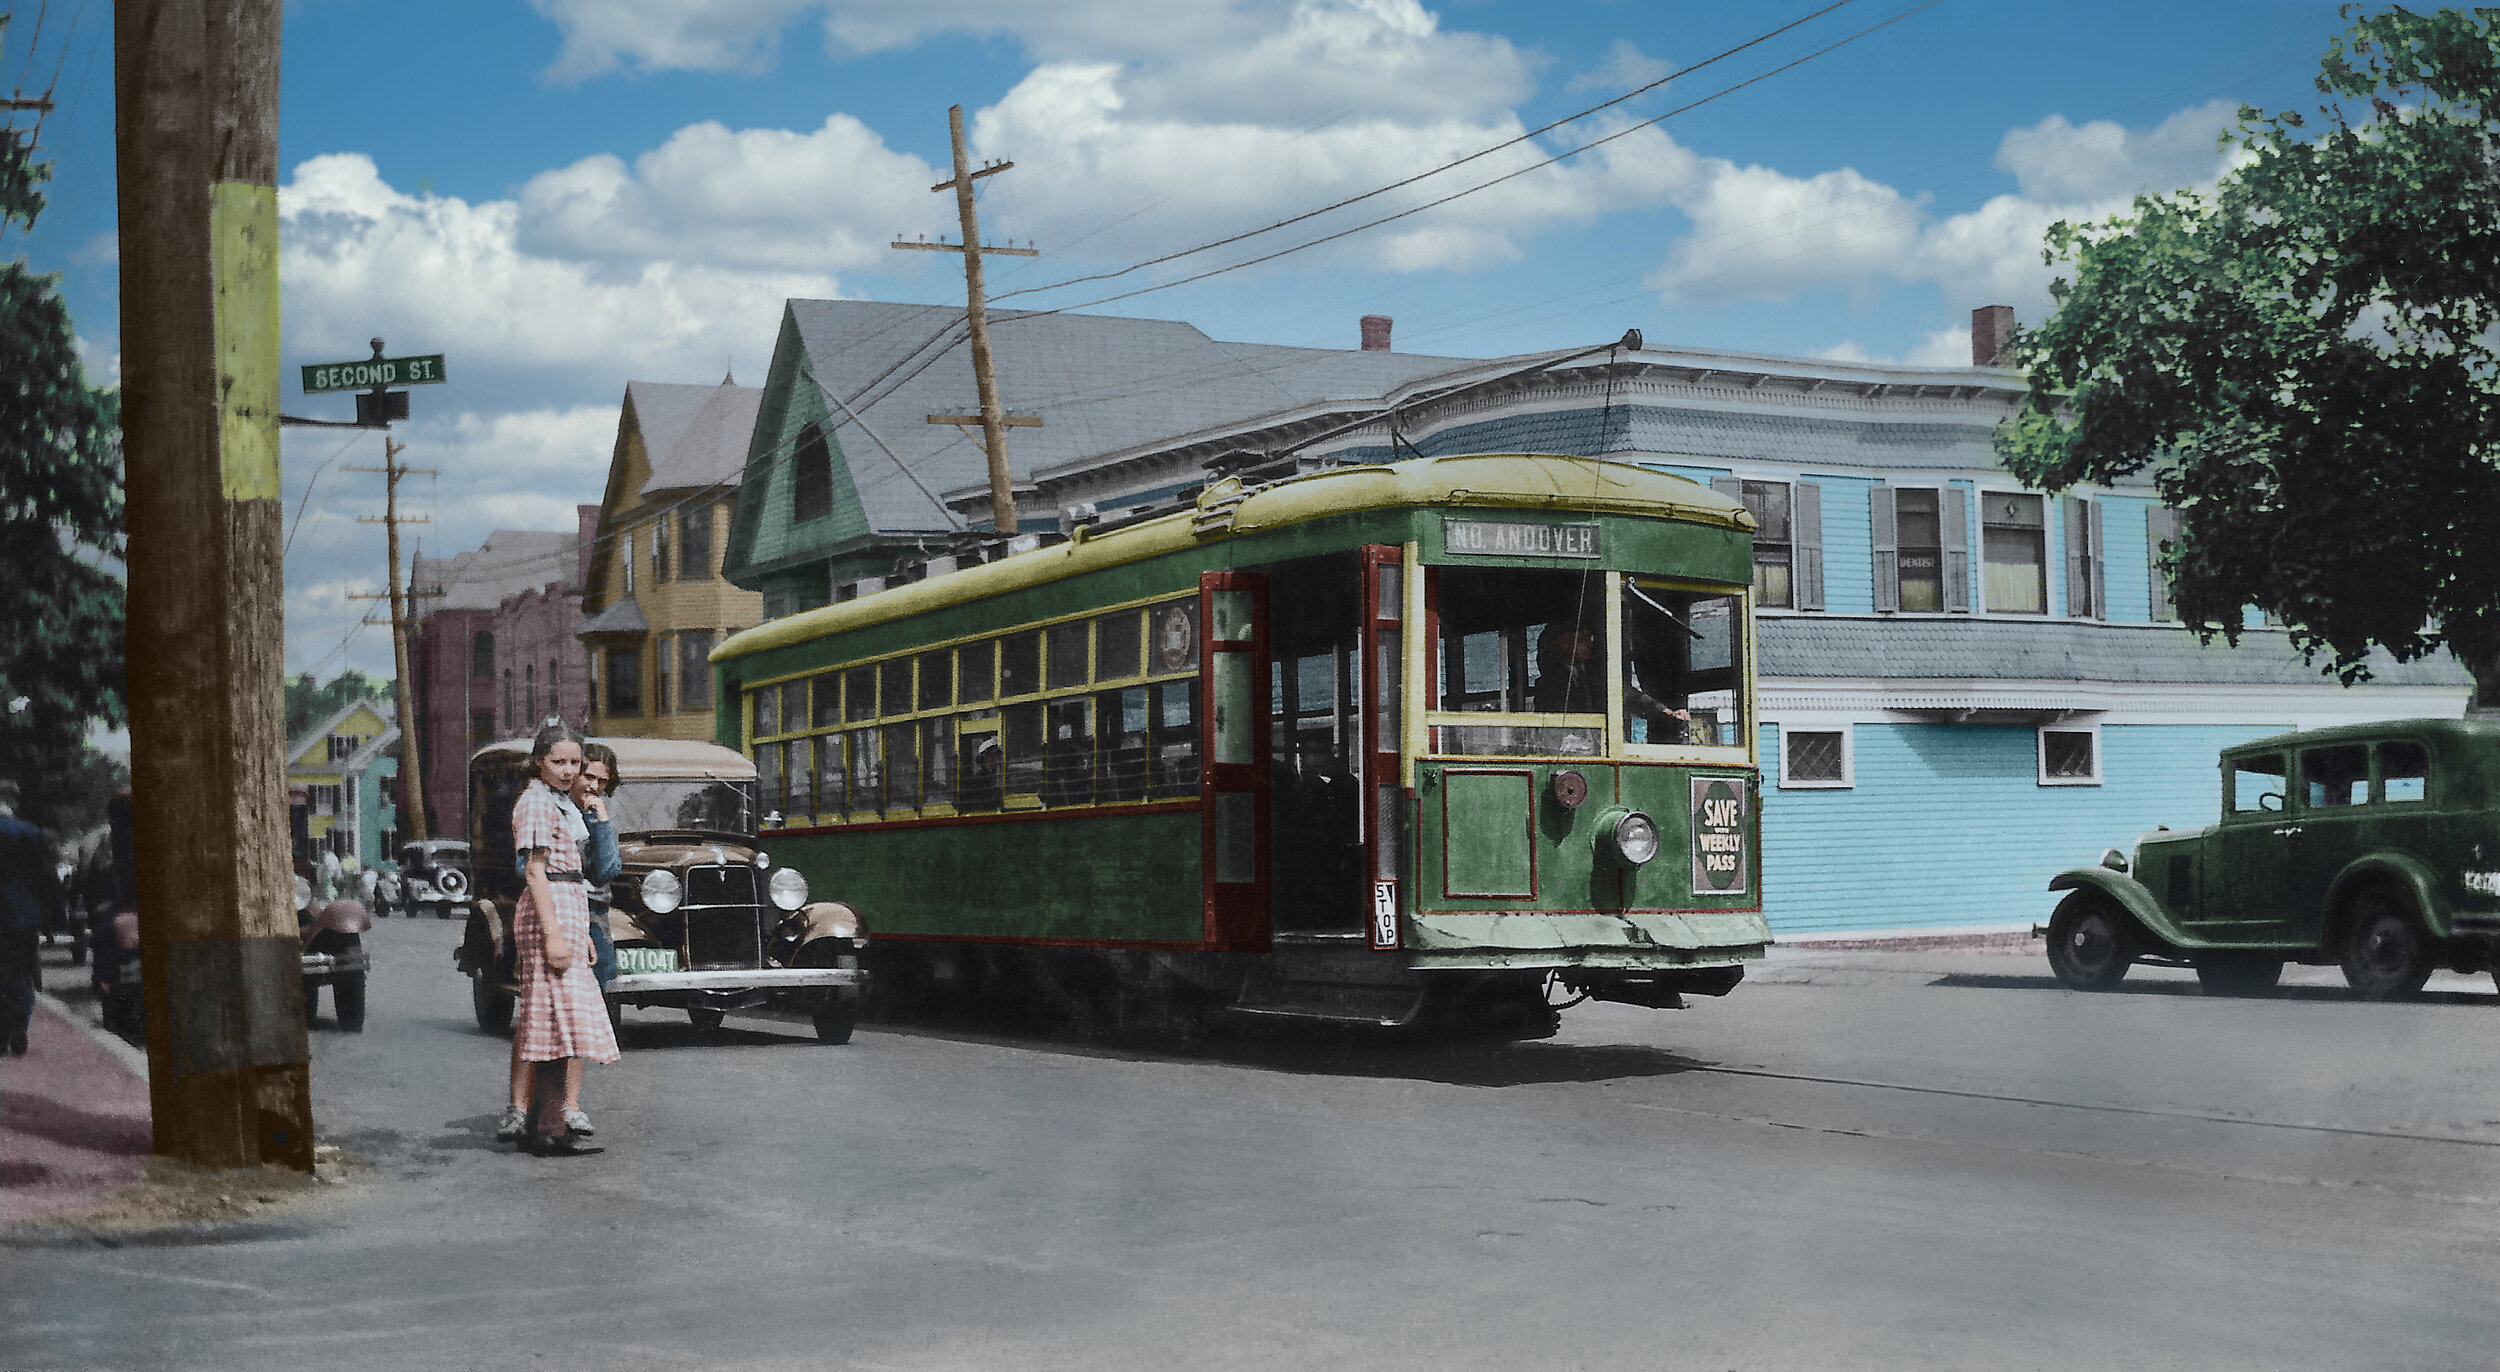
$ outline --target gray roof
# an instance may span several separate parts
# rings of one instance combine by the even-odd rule
[[[1764,678],[1863,678],[2268,685],[2331,684],[2324,659],[2306,664],[2279,630],[2248,630],[2235,650],[2218,639],[2207,646],[2183,627],[2052,621],[2024,622],[1961,616],[1880,618],[1767,615],[1759,620],[1759,671]],[[2473,680],[2448,654],[2400,664],[2380,650],[2371,656],[2372,681],[2391,684],[2465,687]]]
[[[497,530],[478,548],[449,559],[418,558],[412,563],[411,587],[420,590],[441,590],[442,596],[419,601],[420,615],[447,609],[497,609],[505,597],[544,587],[550,583],[572,584],[578,574],[576,532]]]
[[[639,633],[648,631],[650,623],[634,597],[628,596],[585,619],[576,629],[576,637],[613,633]]]
[[[1178,321],[1002,311],[990,313],[995,368],[1003,403],[1011,413],[1037,415],[1043,426],[1009,430],[1010,467],[1019,479],[1091,456],[1333,397],[1360,404],[1413,378],[1469,364],[1463,359],[1412,354],[1222,342]],[[926,421],[932,413],[977,413],[977,394],[960,308],[853,301],[790,300],[788,308],[815,375],[875,430],[874,440],[828,399],[841,444],[871,528],[892,533],[943,529],[950,525],[926,494],[896,471],[888,447],[931,492],[985,484],[986,462],[978,437]]]
[[[651,475],[636,494],[646,496],[662,491],[736,485],[742,476],[762,389],[737,386],[725,380],[720,386],[630,381],[626,392],[651,462]]]

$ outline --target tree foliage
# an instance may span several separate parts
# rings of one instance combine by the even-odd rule
[[[123,508],[118,393],[89,388],[75,352],[73,328],[52,276],[31,272],[22,258],[0,266],[0,707],[0,764],[21,778],[83,763],[85,730],[92,721],[118,726],[127,716],[124,676]],[[24,130],[0,130],[0,228],[31,228],[45,203],[40,189],[51,173]]]
[[[2180,538],[2165,557],[2182,617],[2202,634],[2236,640],[2245,605],[2263,608],[2290,626],[2295,644],[2357,680],[2374,644],[2407,661],[2448,645],[2477,677],[2481,703],[2500,706],[2500,356],[2500,8],[2419,15],[2397,8],[2353,19],[2321,60],[2319,119],[2245,108],[2225,143],[2239,154],[2212,192],[2140,196],[2127,216],[2051,228],[2045,258],[2074,268],[2053,285],[2054,314],[2016,339],[2014,360],[2030,371],[2030,404],[1999,432],[1999,448],[2015,473],[2050,490],[2150,470],[2164,499],[2180,511]]]

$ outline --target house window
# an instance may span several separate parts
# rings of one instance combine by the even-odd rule
[[[396,809],[401,805],[399,778],[395,775],[388,775],[379,779],[378,792],[382,806]]]
[[[532,723],[538,718],[535,671],[533,665],[524,667],[524,691],[525,713],[523,717],[525,723]]]
[[[621,564],[623,573],[624,591],[627,595],[632,595],[636,588],[636,549],[635,536],[629,532],[623,535]]]
[[[714,635],[711,631],[687,631],[678,636],[680,671],[680,709],[703,710],[712,706],[711,673],[708,658],[713,645]]]
[[[1780,728],[1780,789],[1844,789],[1854,785],[1852,730],[1846,726],[1824,729],[1796,728],[1783,724]]]
[[[326,739],[328,760],[337,761],[351,757],[362,740],[342,735],[332,734]]]
[[[639,651],[633,648],[617,648],[608,650],[606,664],[608,683],[607,712],[612,715],[637,715],[641,714]]]
[[[668,562],[668,536],[669,520],[665,513],[653,521],[650,551],[651,565],[651,578],[655,586],[666,581],[669,575]]]
[[[654,706],[656,713],[665,714],[671,711],[671,651],[672,641],[669,636],[657,636],[655,640]]]
[[[1754,535],[1753,586],[1757,606],[1792,607],[1796,604],[1793,582],[1793,542],[1791,512],[1791,488],[1784,482],[1742,481],[1740,498],[1759,523]]]
[[[832,508],[832,485],[830,451],[821,424],[811,423],[801,431],[795,450],[793,473],[793,521],[801,523],[829,516]]]
[[[1900,489],[1895,496],[1898,544],[1898,609],[1908,612],[1939,612],[1945,609],[1944,550],[1940,518],[1939,492],[1934,489]]]
[[[714,574],[711,551],[715,505],[703,502],[685,511],[681,517],[681,537],[678,561],[678,573],[681,579],[696,580],[710,579]]]
[[[383,854],[389,854],[395,852],[398,845],[398,831],[393,828],[382,828],[377,831],[377,852]]]
[[[472,640],[472,676],[491,678],[495,675],[495,640],[492,632],[482,630],[475,633]]]
[[[508,732],[516,717],[515,710],[516,696],[513,676],[507,668],[503,674],[503,687],[502,718]]]
[[[1982,495],[1983,604],[1992,613],[2046,614],[2044,505],[2039,495],[1990,492]]]
[[[2098,725],[2085,726],[2049,726],[2038,729],[2038,784],[2045,786],[2072,785],[2099,785],[2101,781]]]

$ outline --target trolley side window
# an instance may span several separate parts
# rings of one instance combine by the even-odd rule
[[[1681,590],[1641,578],[1627,578],[1623,598],[1623,639],[1626,649],[1624,738],[1633,743],[1742,747],[1745,741],[1742,627],[1744,623],[1742,599],[1735,593]]]

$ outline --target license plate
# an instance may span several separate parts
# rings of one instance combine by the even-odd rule
[[[675,949],[645,947],[623,947],[616,950],[618,970],[621,975],[674,972],[678,970],[678,955]]]

